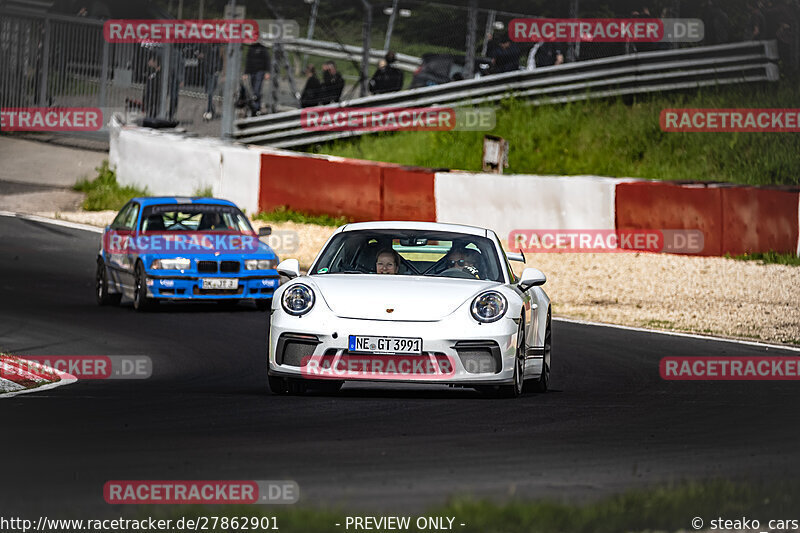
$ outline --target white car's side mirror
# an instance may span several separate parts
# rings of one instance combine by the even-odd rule
[[[292,279],[299,277],[300,274],[299,263],[297,259],[286,259],[281,262],[277,265],[277,269],[278,273]]]
[[[528,267],[523,270],[518,286],[523,292],[535,286],[542,286],[546,281],[546,275],[537,269]]]

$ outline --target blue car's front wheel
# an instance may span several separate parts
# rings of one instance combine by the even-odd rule
[[[102,258],[98,258],[97,262],[96,277],[96,300],[98,304],[102,306],[119,304],[121,299],[121,293],[110,293],[108,286],[108,274],[106,266]]]
[[[136,266],[135,273],[134,291],[133,306],[136,311],[145,311],[151,308],[155,302],[155,300],[147,296],[147,287],[146,283],[147,277],[143,265],[140,261]]]

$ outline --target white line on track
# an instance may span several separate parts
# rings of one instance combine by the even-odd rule
[[[667,335],[719,342],[736,343],[746,345],[790,351],[800,352],[800,347],[774,344],[706,335],[656,330],[636,327],[588,321],[561,317],[553,317],[553,320],[591,326],[613,328],[654,334]],[[94,226],[21,213],[0,211],[0,216],[23,218],[29,220],[98,233],[102,233],[103,229]]]
[[[553,317],[553,320],[576,324],[619,329],[654,334],[666,335],[718,342],[725,342],[767,348],[797,352],[800,352],[800,347],[785,345],[773,344],[754,341],[688,333],[656,330],[629,326],[596,322],[560,317]]]
[[[10,212],[6,211],[0,211],[0,216],[20,218],[22,219],[75,229],[93,232],[96,233],[102,233],[103,229],[95,226],[62,220],[48,218],[30,214]]]

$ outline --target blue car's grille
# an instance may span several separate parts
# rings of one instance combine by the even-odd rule
[[[217,273],[217,261],[205,261],[198,261],[197,266],[198,272],[203,273]]]
[[[239,272],[240,268],[240,261],[221,261],[220,268],[220,272],[229,273],[235,273]]]

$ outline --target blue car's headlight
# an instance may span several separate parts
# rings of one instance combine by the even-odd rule
[[[191,269],[191,260],[187,258],[178,257],[174,258],[155,259],[151,264],[151,269],[183,270]]]
[[[478,321],[484,323],[493,322],[503,317],[507,309],[507,300],[502,294],[496,291],[488,291],[477,296],[473,301],[471,307],[471,315]]]
[[[288,288],[283,294],[281,299],[283,308],[286,312],[292,315],[299,316],[304,314],[311,310],[315,302],[315,296],[313,290],[309,287],[303,284],[295,284]]]
[[[257,260],[254,259],[250,260],[245,260],[245,270],[269,270],[274,269],[277,263],[276,259]]]

